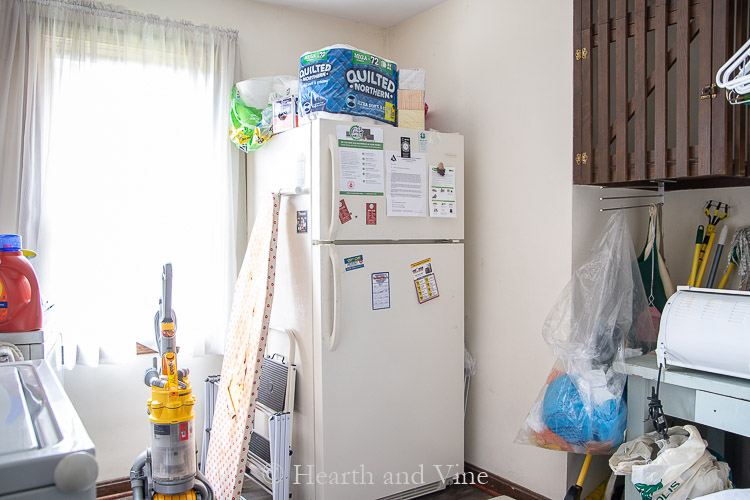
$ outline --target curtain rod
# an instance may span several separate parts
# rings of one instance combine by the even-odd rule
[[[168,18],[164,19],[154,14],[146,14],[126,9],[120,6],[107,4],[85,0],[74,0],[70,1],[56,0],[23,0],[29,3],[45,6],[57,7],[88,14],[96,15],[125,20],[133,20],[144,21],[155,25],[172,27],[207,33],[226,35],[236,39],[239,31],[231,29],[206,25],[197,25],[191,22],[183,20],[173,20]]]

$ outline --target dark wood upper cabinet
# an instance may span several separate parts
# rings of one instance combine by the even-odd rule
[[[750,37],[750,0],[574,0],[574,131],[573,174],[574,184],[621,185],[638,185],[650,180],[673,179],[678,181],[668,186],[674,189],[750,185],[748,124],[750,106],[728,104],[724,90],[714,86],[716,72]]]

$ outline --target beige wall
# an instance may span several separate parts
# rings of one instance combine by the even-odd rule
[[[561,498],[566,490],[566,454],[513,443],[514,438],[554,362],[540,333],[546,314],[570,275],[571,252],[572,54],[572,2],[542,0],[522,2],[506,0],[452,0],[388,31],[388,56],[402,68],[423,67],[427,72],[427,101],[430,106],[426,127],[465,134],[466,163],[466,341],[477,360],[477,373],[472,382],[466,425],[466,460],[548,497]]]
[[[116,0],[109,2],[122,5],[129,9],[175,19],[184,19],[194,23],[238,29],[243,78],[281,74],[296,74],[301,53],[335,43],[348,43],[377,54],[383,54],[385,50],[385,30],[330,17],[256,3],[249,0],[225,0],[208,2],[200,0]],[[149,445],[148,417],[146,413],[146,401],[150,395],[143,382],[143,374],[151,362],[151,356],[142,356],[127,365],[103,365],[97,368],[76,367],[73,371],[66,373],[64,386],[81,417],[97,448],[97,457],[100,468],[99,481],[126,476],[136,456]],[[191,380],[197,399],[195,429],[203,430],[203,386],[206,375],[221,373],[221,356],[208,356],[203,358],[181,359],[180,365],[191,369]]]

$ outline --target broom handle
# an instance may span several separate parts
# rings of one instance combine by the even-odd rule
[[[716,237],[716,232],[712,231],[709,238],[708,243],[705,250],[704,257],[701,263],[700,269],[697,276],[695,284],[696,287],[700,287],[702,282],[705,271],[707,266],[714,241]]]
[[[576,483],[577,486],[582,487],[589,468],[592,457],[592,454],[587,454],[581,469],[578,479]]]

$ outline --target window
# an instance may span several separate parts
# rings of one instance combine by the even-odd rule
[[[8,88],[23,90],[12,98],[23,99],[27,114],[21,151],[32,152],[17,159],[23,179],[19,227],[26,242],[32,242],[39,255],[35,262],[43,298],[52,305],[44,327],[62,331],[67,365],[116,362],[135,355],[135,341],[154,345],[154,318],[161,295],[161,265],[171,261],[174,269],[173,303],[178,319],[178,345],[187,356],[222,351],[237,265],[235,237],[244,207],[238,196],[237,156],[228,139],[229,97],[236,70],[236,33],[145,16],[108,5],[26,0],[12,2],[2,13],[4,26],[18,26],[1,34],[3,40],[20,32],[14,48],[14,60],[25,60],[25,74],[10,76],[21,80]]]

